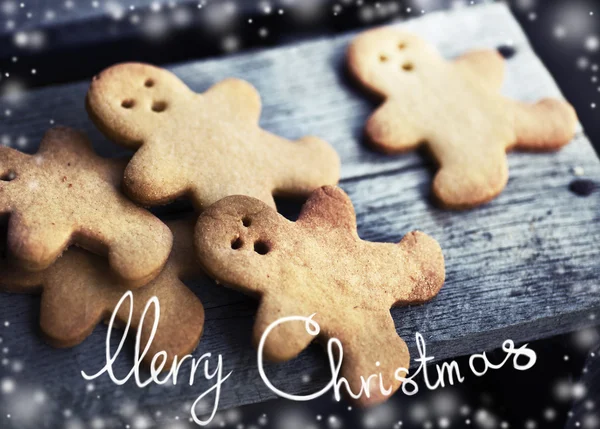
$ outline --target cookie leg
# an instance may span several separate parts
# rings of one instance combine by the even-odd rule
[[[271,142],[273,155],[270,159],[275,185],[275,193],[281,195],[306,196],[317,188],[327,185],[334,185],[338,183],[340,175],[340,161],[339,156],[336,152],[328,143],[316,137],[308,136],[294,142],[290,142],[272,134],[264,132],[264,138]]]
[[[55,347],[72,347],[80,343],[91,334],[104,315],[103,297],[93,295],[94,284],[98,280],[93,276],[86,275],[90,272],[86,269],[80,270],[80,267],[71,266],[69,271],[65,271],[49,278],[42,294],[40,313],[40,327],[48,343]],[[97,269],[89,268],[93,272]],[[70,254],[64,257],[70,258]],[[64,267],[68,264],[60,264]]]
[[[264,357],[270,361],[277,362],[282,362],[292,359],[308,346],[315,337],[307,332],[305,323],[301,321],[291,321],[280,324],[273,329],[266,338],[263,351]],[[301,307],[301,302],[289,299],[281,298],[274,294],[272,295],[264,295],[258,310],[254,326],[253,338],[255,346],[258,347],[261,339],[267,328],[274,322],[281,318],[291,316],[300,316],[307,317],[311,315],[310,311]],[[315,318],[318,322],[318,314]]]
[[[503,151],[478,158],[477,162],[469,162],[465,164],[458,163],[441,166],[434,179],[433,186],[433,193],[442,206],[451,209],[465,209],[474,207],[488,202],[501,193],[508,181],[508,169],[506,155]]]
[[[569,103],[554,99],[545,99],[535,104],[530,104],[518,102],[514,103],[515,130],[517,135],[516,149],[538,151],[549,151],[556,150],[569,143],[574,136],[578,120],[575,110]]]
[[[164,145],[143,145],[132,158],[125,170],[123,181],[123,188],[130,198],[139,203],[147,206],[164,205],[174,200],[187,192],[188,183],[181,169],[172,167],[181,163],[176,160],[174,145],[178,142],[164,142]]]
[[[387,153],[400,153],[416,149],[424,140],[422,131],[414,123],[411,119],[410,112],[404,112],[399,104],[393,101],[388,100],[372,114],[367,123],[365,132],[372,145],[377,149]]]
[[[384,402],[400,387],[401,383],[395,376],[406,377],[408,372],[397,369],[401,368],[408,369],[410,362],[409,352],[405,343],[396,332],[394,323],[390,313],[386,312],[385,314],[367,314],[371,317],[360,317],[360,322],[352,330],[347,327],[333,332],[327,332],[328,335],[336,337],[342,342],[343,350],[343,360],[341,375],[347,379],[351,390],[356,396],[363,388],[363,394],[357,399],[353,400],[362,406],[371,406]]]
[[[115,228],[110,223],[102,225],[103,235],[106,239],[106,245],[108,249],[108,257],[111,268],[129,287],[135,288],[145,285],[159,274],[167,261],[172,247],[172,235],[167,226],[159,222],[145,223],[143,217],[123,215],[123,228]]]
[[[158,298],[160,309],[160,316],[157,330],[147,353],[144,357],[144,362],[150,364],[154,355],[162,351],[166,352],[166,368],[170,367],[176,355],[179,361],[186,355],[191,353],[199,343],[204,328],[204,309],[199,299],[172,273],[165,271],[156,280],[144,287],[133,291],[133,301],[134,305],[132,322],[134,329],[139,329],[139,321],[148,301],[154,296]],[[144,349],[148,343],[154,318],[154,309],[150,308],[147,313],[143,328],[140,333],[140,350]],[[128,306],[121,307],[118,316],[121,322],[125,323],[129,315]],[[118,300],[111,304],[113,308],[117,304]]]

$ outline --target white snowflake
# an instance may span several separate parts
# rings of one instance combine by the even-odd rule
[[[561,39],[565,38],[567,34],[567,31],[565,27],[559,25],[554,28],[553,33],[556,38]]]
[[[589,36],[585,41],[585,47],[588,51],[595,52],[600,48],[600,41],[598,37],[596,36]]]
[[[111,18],[115,20],[120,20],[124,17],[125,13],[123,6],[118,2],[116,1],[110,0],[105,3],[105,4],[104,8]]]
[[[9,394],[14,392],[16,387],[16,384],[14,380],[10,378],[5,378],[1,380],[0,385],[0,391],[4,394]]]
[[[15,1],[7,0],[9,1],[5,1],[0,5],[0,9],[4,15],[10,15],[14,14],[17,10],[17,4]]]
[[[556,412],[553,408],[547,408],[544,412],[544,418],[548,421],[553,421],[556,417],[557,413]]]

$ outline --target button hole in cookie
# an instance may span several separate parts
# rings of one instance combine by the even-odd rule
[[[404,50],[406,47],[406,43],[402,42],[401,41],[398,45],[398,49],[400,50]]]
[[[130,109],[135,106],[135,101],[132,99],[126,99],[122,101],[121,106],[126,109]]]
[[[244,227],[248,227],[250,226],[252,222],[250,218],[246,216],[242,219],[242,223]]]
[[[502,45],[497,48],[497,50],[503,58],[508,60],[509,59],[513,58],[515,56],[517,52],[516,48],[512,45]]]
[[[165,111],[167,107],[167,103],[163,101],[154,101],[152,105],[152,111],[159,113]]]
[[[7,171],[7,172],[1,175],[0,177],[0,181],[10,182],[16,178],[16,173],[13,171]]]
[[[270,245],[266,242],[261,240],[254,242],[254,251],[259,254],[262,255],[266,255],[270,250]]]
[[[414,65],[411,63],[405,63],[402,65],[402,69],[405,71],[413,71],[414,69]]]
[[[150,78],[146,80],[144,84],[146,88],[147,87],[150,88],[154,86],[154,81]]]
[[[233,240],[232,239],[231,245],[232,249],[237,250],[243,247],[244,243],[242,239],[239,237],[238,237]]]
[[[382,62],[386,62],[388,61],[388,57],[386,55],[382,54],[379,56],[380,62],[384,63]]]

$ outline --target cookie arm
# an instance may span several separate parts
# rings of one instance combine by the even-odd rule
[[[273,329],[266,338],[264,345],[263,354],[266,359],[273,362],[283,362],[294,358],[308,346],[315,337],[307,332],[305,323],[301,321],[291,321],[280,324]],[[310,310],[302,308],[302,300],[296,300],[288,296],[278,296],[274,294],[265,294],[262,298],[256,317],[253,332],[253,346],[258,347],[260,341],[269,325],[284,317],[295,316],[307,317],[311,315]],[[318,314],[314,319],[318,321]]]
[[[377,149],[385,153],[397,153],[404,152],[416,149],[424,140],[424,134],[417,124],[416,119],[410,111],[403,111],[401,104],[393,100],[388,100],[371,115],[367,122],[365,132],[367,137],[372,145]]]
[[[559,149],[570,142],[574,136],[578,121],[577,115],[573,107],[565,101],[554,99],[545,99],[533,104],[518,102],[513,103],[515,130],[517,137],[516,149],[538,151],[550,151]]]
[[[468,73],[469,77],[474,77],[491,90],[496,91],[500,91],[502,87],[504,78],[505,64],[504,60],[497,50],[479,50],[469,52],[457,58],[454,62],[455,66],[464,73]]]
[[[297,222],[298,224],[313,230],[323,228],[341,228],[356,234],[356,217],[353,205],[349,197],[341,188],[334,186],[325,186],[313,192],[303,207]]]
[[[247,121],[257,124],[261,113],[261,100],[258,91],[249,83],[243,80],[234,78],[229,78],[219,82],[208,89],[202,96],[206,99],[206,103],[212,106],[216,109],[223,110],[222,114],[229,119]]]
[[[267,144],[270,154],[269,161],[274,181],[274,194],[288,196],[306,196],[319,187],[327,185],[334,185],[338,183],[340,175],[340,159],[336,151],[326,142],[317,137],[307,136],[295,141],[291,142],[268,132],[262,132],[261,137],[262,141]]]
[[[91,143],[85,134],[69,127],[57,126],[48,130],[44,135],[40,144],[38,155],[43,156],[50,156],[57,159],[66,160],[76,158],[80,161],[86,158],[95,160],[100,158],[94,151]]]
[[[407,234],[397,245],[400,253],[397,257],[398,274],[389,278],[398,278],[395,286],[392,286],[392,301],[389,305],[407,305],[424,303],[434,298],[441,288],[445,280],[445,268],[444,259],[441,248],[437,241],[426,234],[419,231],[414,231]]]

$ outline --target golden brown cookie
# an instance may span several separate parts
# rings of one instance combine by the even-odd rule
[[[110,139],[131,149],[138,149],[125,171],[124,188],[134,200],[147,205],[165,204],[180,196],[187,195],[200,210],[226,196],[240,194],[256,197],[274,208],[273,194],[305,196],[319,186],[338,183],[340,171],[339,156],[327,143],[315,137],[305,137],[294,143],[261,129],[258,125],[261,107],[260,97],[255,88],[243,80],[227,79],[218,83],[202,94],[195,93],[169,71],[145,64],[125,63],[108,68],[93,79],[87,97],[87,109],[93,121]]]
[[[7,249],[10,256],[22,267],[33,271],[45,269],[53,263],[70,244],[76,244],[98,254],[107,254],[111,268],[132,287],[143,285],[157,276],[167,260],[172,244],[172,236],[167,226],[149,212],[131,202],[121,193],[120,188],[125,161],[101,158],[94,153],[90,143],[83,134],[65,127],[56,127],[46,133],[36,155],[28,155],[6,147],[0,147],[0,214],[10,214]]]
[[[578,120],[574,110],[565,100],[545,99],[533,104],[510,100],[500,94],[504,72],[504,61],[496,51],[478,51],[470,52],[451,62],[446,61],[433,47],[415,35],[390,28],[380,28],[362,33],[351,43],[348,53],[348,65],[353,75],[368,89],[386,100],[369,119],[366,126],[366,134],[375,147],[387,153],[394,153],[413,150],[425,142],[440,166],[433,183],[433,192],[443,206],[455,209],[470,208],[490,201],[502,191],[508,180],[506,151],[513,148],[538,151],[558,150],[573,138]]]
[[[354,209],[347,195],[338,187],[323,187],[312,194],[305,205],[297,222],[290,222],[262,202],[246,196],[227,197],[208,208],[199,218],[195,232],[195,241],[198,257],[207,273],[221,283],[261,298],[254,329],[254,342],[258,343],[264,331],[273,322],[285,316],[309,316],[316,312],[314,319],[321,327],[321,338],[337,337],[344,345],[342,375],[348,379],[354,393],[360,391],[360,378],[381,372],[386,385],[396,390],[401,383],[393,377],[396,369],[409,367],[409,352],[404,342],[397,334],[389,309],[393,307],[426,302],[436,296],[444,281],[445,272],[442,252],[437,242],[422,232],[410,232],[399,244],[365,242],[358,237]],[[285,361],[298,355],[312,340],[301,321],[280,325],[269,335],[264,348],[265,357],[275,361]],[[363,396],[359,402],[373,405],[386,399],[374,385],[369,399]]]
[[[112,273],[104,259],[78,248],[71,248],[54,264],[44,271],[32,273],[16,267],[6,260],[0,260],[0,287],[3,291],[19,293],[42,293],[40,312],[40,325],[44,336],[50,344],[56,347],[73,347],[89,336],[99,321],[109,320],[116,305],[127,290],[127,286]],[[192,239],[195,219],[168,223],[175,237],[175,243],[170,258],[159,276],[146,286],[132,290],[133,300],[132,328],[137,330],[141,315],[149,299],[156,295],[160,304],[160,320],[153,342],[143,361],[149,364],[156,352],[165,350],[170,364],[175,355],[182,357],[195,349],[202,334],[204,321],[204,309],[199,299],[182,283],[182,279],[201,276],[201,270],[196,261]],[[141,336],[140,350],[143,350],[148,341],[154,312],[148,311]],[[115,320],[120,324],[125,324],[129,317],[129,303],[125,302],[120,308]]]

